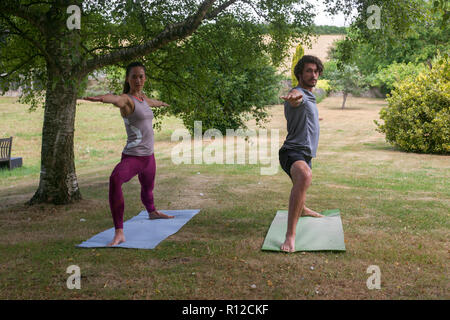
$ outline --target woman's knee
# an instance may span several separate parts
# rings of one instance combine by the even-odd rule
[[[119,173],[117,172],[113,172],[110,177],[110,185],[120,185],[124,183],[123,179]]]

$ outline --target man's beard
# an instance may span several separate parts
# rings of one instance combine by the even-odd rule
[[[302,79],[302,82],[303,86],[310,88],[314,88],[316,86],[317,82],[316,80],[314,83],[314,79],[311,80],[307,82]]]

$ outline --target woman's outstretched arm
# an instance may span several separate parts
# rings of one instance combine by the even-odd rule
[[[157,99],[152,99],[148,98],[145,94],[144,96],[143,94],[144,98],[149,105],[149,106],[153,108],[158,107],[169,106],[168,104],[162,101],[156,100]]]
[[[97,102],[110,103],[114,105],[119,108],[123,109],[132,108],[131,102],[129,97],[125,94],[120,95],[108,94],[104,94],[106,95],[101,95],[88,97],[84,97],[81,99],[85,100]]]

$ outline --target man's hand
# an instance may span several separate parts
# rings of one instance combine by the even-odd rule
[[[284,100],[289,102],[289,104],[293,107],[299,107],[302,102],[303,95],[302,94],[299,90],[293,89],[285,96],[281,96],[280,98]]]

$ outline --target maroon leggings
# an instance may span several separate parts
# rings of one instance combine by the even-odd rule
[[[141,200],[149,213],[155,210],[153,192],[155,178],[156,166],[154,155],[146,156],[133,156],[122,153],[122,155],[120,163],[116,165],[110,177],[109,194],[109,201],[115,229],[123,229],[124,203],[124,199],[122,189],[122,184],[130,180],[137,174],[141,185]]]

